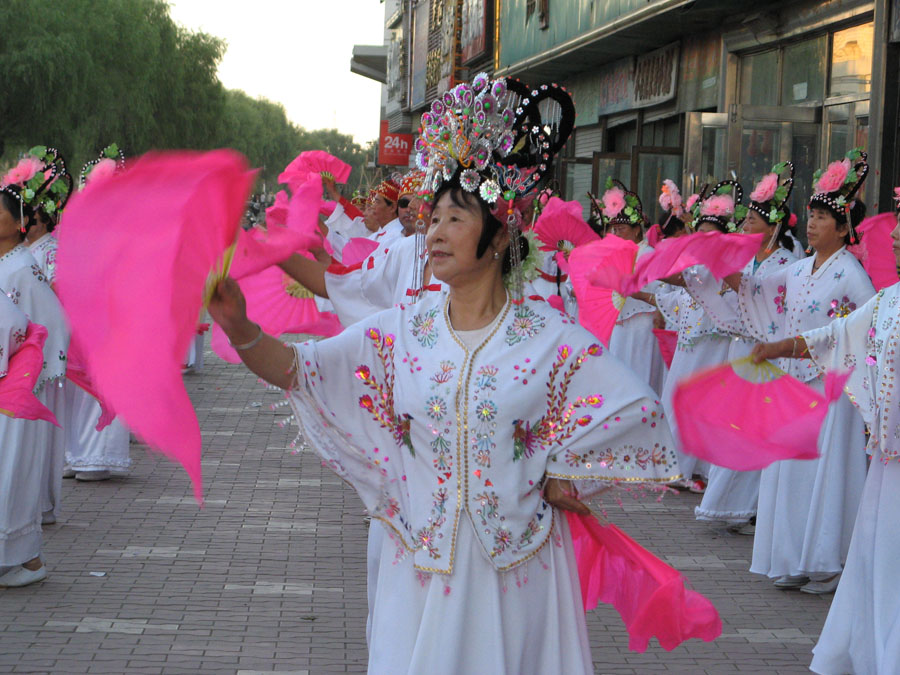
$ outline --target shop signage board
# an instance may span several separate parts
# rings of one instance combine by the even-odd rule
[[[628,57],[602,67],[598,71],[599,92],[598,97],[598,117],[637,108],[649,107],[671,100],[676,96],[680,47],[678,42],[637,57]]]
[[[378,148],[378,164],[392,166],[408,166],[411,154],[413,150],[413,134],[407,134],[389,133],[388,128],[388,120],[381,120],[379,141]]]
[[[429,6],[429,0],[421,0],[414,8],[413,21],[412,46],[410,64],[411,75],[410,80],[410,105],[413,109],[426,105],[426,76],[428,61]]]
[[[486,54],[488,49],[488,23],[487,6],[488,0],[463,0],[462,7],[461,36],[460,35],[462,59],[463,63],[467,63]]]

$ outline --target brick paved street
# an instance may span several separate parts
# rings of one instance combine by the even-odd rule
[[[22,589],[0,590],[0,672],[61,673],[297,673],[365,672],[365,529],[361,504],[353,493],[309,455],[293,455],[287,447],[296,430],[275,425],[288,409],[270,410],[280,395],[264,390],[243,367],[226,365],[208,352],[205,371],[185,377],[203,429],[206,507],[198,509],[184,471],[133,444],[131,476],[100,483],[65,481],[63,518],[45,530],[45,559],[50,574],[46,582]],[[650,499],[610,509],[609,517],[644,545],[687,574],[694,586],[714,602],[724,621],[723,637],[710,644],[693,641],[667,653],[654,642],[644,655],[627,651],[628,637],[616,612],[603,606],[588,617],[596,672],[775,673],[806,672],[811,650],[832,599],[776,591],[768,581],[747,573],[753,541],[694,522],[692,511],[699,497],[685,493],[656,504]]]

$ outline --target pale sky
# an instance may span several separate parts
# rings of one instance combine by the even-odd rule
[[[225,87],[283,104],[290,120],[307,129],[334,128],[351,135],[361,144],[378,137],[381,84],[353,73],[349,69],[353,44],[382,45],[384,32],[384,4],[376,0],[170,0],[170,14],[175,22],[191,30],[199,30],[226,40],[228,47],[217,72]]]

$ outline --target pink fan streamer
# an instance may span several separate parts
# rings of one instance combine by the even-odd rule
[[[321,202],[321,179],[317,176],[308,182],[298,187],[289,203],[283,204],[285,219],[283,225],[267,220],[266,229],[256,228],[240,232],[231,267],[230,275],[236,279],[240,279],[282,262],[297,252],[309,250],[322,245],[322,238],[318,228],[318,209]]]
[[[321,176],[322,172],[331,173],[336,183],[346,183],[352,170],[348,164],[328,153],[320,150],[301,152],[285,169],[278,177],[279,182],[287,184],[293,189],[297,185],[303,184],[313,175]]]
[[[608,271],[611,278],[622,279],[631,274],[638,251],[638,245],[610,234],[604,238],[578,247],[572,251],[569,260],[569,278],[573,286],[579,306],[579,323],[608,346],[610,337],[624,302],[625,298],[611,286],[603,287],[592,282],[591,276],[595,270],[602,269]]]
[[[97,391],[87,371],[87,366],[83,351],[78,340],[73,335],[68,348],[66,378],[78,386],[97,400],[101,408],[101,414],[94,429],[100,431],[111,423],[115,417],[115,413],[111,409],[109,405]]]
[[[328,337],[339,333],[344,329],[334,313],[319,311],[311,294],[307,297],[294,297],[301,294],[305,295],[299,285],[278,267],[270,267],[258,273],[242,278],[238,282],[247,300],[247,317],[259,324],[266,333],[278,337],[287,333],[313,334]],[[218,325],[214,325],[212,330],[211,345],[216,354],[229,363],[240,363],[238,353],[229,345],[226,335]],[[289,288],[296,294],[291,295]]]
[[[729,469],[743,471],[762,469],[776,461],[790,459],[814,459],[818,457],[817,441],[829,404],[841,396],[843,386],[851,373],[827,372],[824,395],[786,374],[767,382],[751,382],[736,373],[732,363],[724,363],[696,374],[680,382],[674,392],[672,402],[683,452]]]
[[[226,249],[234,242],[254,176],[241,155],[228,149],[205,153],[185,152],[151,153],[137,160],[121,174],[74,194],[64,214],[59,236],[57,287],[75,334],[83,346],[92,381],[127,425],[150,446],[182,464],[193,482],[196,499],[202,500],[200,428],[182,380],[181,365],[195,332],[209,272],[220,262]]]
[[[0,414],[15,418],[34,420],[45,420],[57,426],[61,426],[52,411],[43,404],[33,393],[36,382],[41,373],[44,359],[43,348],[48,333],[44,326],[30,322],[26,331],[25,340],[8,360],[7,374],[0,379]]]
[[[847,247],[849,251],[857,257],[871,279],[876,291],[894,284],[900,281],[898,273],[896,260],[893,253],[891,233],[898,223],[893,213],[883,213],[864,219],[856,229],[860,239],[859,244]]]
[[[659,224],[653,224],[647,231],[646,237],[648,245],[655,249],[659,242],[663,240],[664,236],[661,228]]]
[[[268,207],[265,212],[267,217],[265,219],[267,227],[274,225],[285,225],[287,221],[288,205],[290,200],[288,194],[284,189],[276,193],[275,200],[272,206]]]
[[[672,360],[677,346],[677,331],[658,329],[653,329],[652,331],[657,340],[662,356],[667,367],[671,367]]]
[[[598,265],[589,275],[590,283],[597,286],[616,289],[623,295],[630,295],[644,288],[650,282],[669,277],[697,264],[705,265],[718,280],[742,269],[757,252],[763,235],[725,234],[718,232],[698,232],[688,236],[665,239],[658,244],[654,251],[640,258],[635,265],[633,274],[629,274],[622,267]]]
[[[350,239],[341,252],[341,264],[347,266],[351,266],[361,262],[379,247],[377,241],[362,237],[355,237]]]
[[[576,557],[585,611],[593,610],[599,601],[612,605],[619,613],[629,634],[629,650],[643,653],[654,635],[663,648],[670,651],[688,639],[698,638],[708,642],[717,638],[722,632],[721,620],[713,604],[701,594],[688,588],[681,574],[638,544],[613,524],[604,526],[593,516],[566,512]]]

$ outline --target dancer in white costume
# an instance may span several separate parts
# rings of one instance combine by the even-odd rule
[[[677,347],[663,387],[662,402],[666,409],[670,427],[677,441],[677,427],[671,412],[671,402],[675,388],[679,381],[702,369],[714,366],[726,361],[731,340],[730,336],[718,327],[699,302],[690,296],[682,287],[673,291],[656,294],[641,292],[633,296],[656,305],[669,324],[678,328]],[[723,181],[717,185],[705,199],[699,200],[696,205],[697,212],[694,223],[698,231],[735,231],[743,217],[741,207],[742,191],[739,184],[733,181]],[[681,485],[695,492],[703,492],[706,484],[701,480],[693,480],[695,475],[707,479],[710,465],[678,450],[679,464],[683,476]]]
[[[501,279],[504,266],[516,279],[521,240],[516,232],[522,218],[506,186],[493,190],[496,174],[484,166],[483,172],[452,172],[438,193],[426,242],[433,274],[451,289],[445,293],[428,293],[414,305],[387,310],[324,341],[286,347],[248,322],[237,284],[222,282],[209,308],[250,368],[269,381],[288,389],[306,438],[329,465],[354,486],[371,512],[391,528],[393,539],[385,540],[374,607],[369,669],[371,673],[549,672],[584,673],[593,672],[570,536],[564,520],[548,501],[581,510],[568,479],[651,482],[671,480],[674,460],[666,425],[653,425],[662,413],[651,390],[566,316],[540,300],[510,298]],[[456,89],[454,102],[466,91],[493,92],[497,104],[486,123],[498,125],[508,99],[503,80],[492,86],[480,75],[472,89]],[[537,100],[524,110],[540,129]],[[428,164],[439,161],[440,149],[423,150]],[[508,217],[510,231],[495,216]],[[466,120],[461,131],[474,133]],[[462,119],[455,103],[451,115]]]
[[[742,227],[743,233],[764,235],[759,250],[743,271],[744,275],[764,278],[795,262],[799,257],[793,249],[795,245],[790,235],[791,223],[795,221],[786,206],[793,186],[793,165],[789,162],[775,168],[755,186]],[[754,534],[755,528],[750,522],[757,512],[760,476],[761,471],[736,471],[712,464],[708,484],[700,505],[694,509],[697,520],[724,522],[729,524],[733,530],[743,534]],[[756,342],[743,328],[737,303],[736,293],[726,284],[718,282],[705,267],[694,267],[682,276],[687,290],[702,306],[707,315],[724,333],[732,336],[727,358],[730,362],[748,356]],[[778,170],[783,171],[789,167],[792,176],[779,186]]]
[[[17,586],[41,580],[47,575],[40,559],[42,513],[53,510],[53,504],[48,503],[49,478],[61,485],[62,456],[59,457],[59,475],[54,475],[56,460],[52,453],[49,423],[0,417],[0,551],[0,568],[12,567],[0,577],[0,585]],[[4,355],[0,356],[0,364],[4,372],[10,352],[17,347],[16,333],[24,337],[28,319],[47,327],[48,335],[44,350],[44,365],[35,389],[45,406],[48,401],[47,392],[64,373],[68,334],[58,301],[31,256],[20,242],[24,237],[24,218],[31,218],[31,209],[20,200],[18,189],[3,186],[0,190],[0,284],[5,296],[1,304],[3,327],[0,331]],[[59,493],[54,504],[59,505]]]
[[[843,397],[831,406],[819,436],[820,459],[775,462],[762,471],[751,572],[770,576],[781,589],[802,587],[805,592],[818,593],[834,591],[846,557],[866,473],[864,422],[849,400]],[[737,291],[744,329],[758,341],[819,328],[863,305],[875,291],[861,264],[845,247],[855,236],[854,223],[860,223],[865,213],[865,205],[854,197],[868,170],[864,157],[859,157],[852,177],[848,172],[849,164],[834,163],[816,184],[817,192],[810,198],[807,233],[815,254],[763,279],[735,274],[725,280]],[[791,361],[780,364],[784,370],[800,381],[822,390],[824,386],[820,370],[809,361]]]
[[[627,297],[620,312],[610,338],[609,350],[624,362],[660,396],[663,392],[667,368],[653,331],[654,327],[663,327],[664,319],[655,306],[634,297]],[[636,243],[639,247],[637,259],[653,251],[644,236],[643,228],[645,218],[639,196],[625,189],[620,183],[604,193],[602,200],[605,206],[601,213],[604,230],[623,239]],[[663,293],[669,290],[664,283],[656,281],[641,290],[649,294]],[[610,192],[619,189],[623,194],[618,204],[622,208],[609,210]],[[633,205],[626,214],[629,197]]]
[[[860,308],[824,327],[803,333],[801,337],[758,346],[753,355],[758,361],[780,357],[808,357],[822,371],[855,366],[845,389],[862,414],[871,432],[868,448],[872,457],[843,574],[814,652],[811,670],[824,675],[900,673],[900,596],[897,592],[896,563],[900,556],[900,540],[894,519],[900,507],[900,410],[896,398],[900,385],[900,283],[881,291]],[[900,230],[900,226],[892,232],[895,256],[900,263]]]

